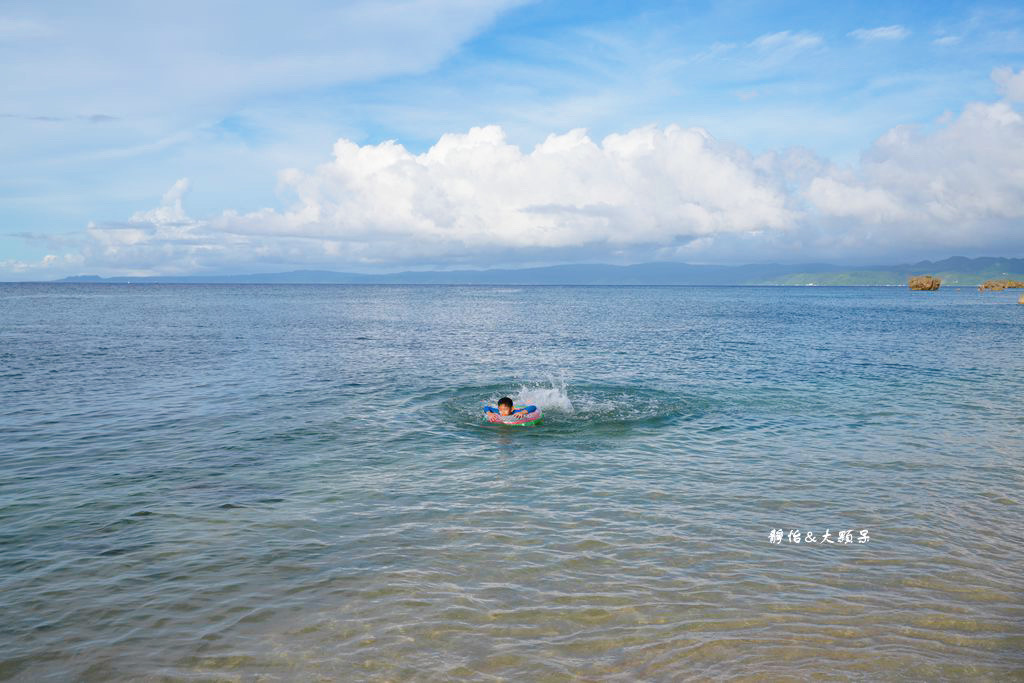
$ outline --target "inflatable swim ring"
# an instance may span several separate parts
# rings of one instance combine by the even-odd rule
[[[497,408],[492,406],[485,406],[484,411],[484,415],[486,420],[491,423],[497,423],[511,425],[525,426],[539,423],[542,418],[542,413],[539,407],[532,405],[521,406],[520,404],[513,407],[513,412],[524,409],[528,411],[525,415],[516,415],[502,416]]]

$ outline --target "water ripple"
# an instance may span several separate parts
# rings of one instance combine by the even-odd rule
[[[1020,580],[1024,422],[1012,397],[1024,392],[1018,307],[990,305],[970,293],[944,290],[924,299],[896,289],[586,288],[0,285],[0,464],[1,679],[571,680],[806,679],[811,678],[989,680],[1024,678],[1024,605]],[[484,426],[479,407],[504,395],[545,407],[545,424],[528,430]],[[869,531],[868,543],[769,543],[770,529],[816,534]]]

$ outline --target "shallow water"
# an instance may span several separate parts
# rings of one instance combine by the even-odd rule
[[[900,288],[178,286],[0,284],[0,679],[290,679],[665,680],[745,677],[971,679],[1024,678],[1024,500],[1024,309],[1013,294],[947,289],[923,294]],[[545,409],[544,424],[526,429],[482,424],[480,406],[505,394]],[[789,530],[821,536],[852,529],[852,543],[791,543]]]

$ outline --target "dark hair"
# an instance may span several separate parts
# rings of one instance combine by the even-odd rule
[[[508,397],[503,397],[497,401],[498,406],[506,405],[513,408],[513,401]]]

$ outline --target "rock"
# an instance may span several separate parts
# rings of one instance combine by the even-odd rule
[[[939,278],[928,275],[923,275],[921,276],[913,276],[908,279],[908,285],[911,290],[931,291],[938,290],[941,284],[941,280]]]
[[[996,280],[994,279],[985,281],[979,288],[979,291],[1000,291],[1011,288],[1024,288],[1024,281],[1002,280]]]

